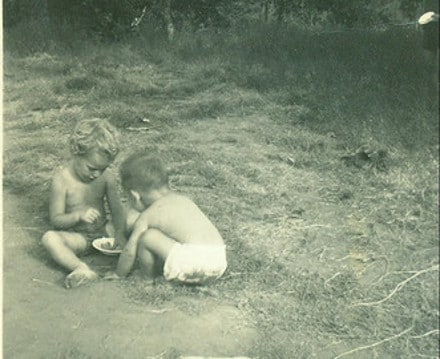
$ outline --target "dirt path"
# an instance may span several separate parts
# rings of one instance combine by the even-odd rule
[[[4,287],[3,292],[3,358],[142,358],[158,356],[162,353],[178,353],[182,355],[232,356],[245,354],[252,345],[256,331],[247,325],[243,313],[233,306],[212,299],[194,298],[194,306],[212,305],[213,309],[197,315],[188,313],[175,308],[161,308],[133,302],[126,296],[120,283],[114,282],[99,282],[73,290],[65,290],[61,284],[65,274],[34,254],[42,249],[37,246],[38,235],[33,228],[26,228],[21,222],[20,199],[6,192],[3,197],[4,219],[3,248],[4,267],[3,272]]]

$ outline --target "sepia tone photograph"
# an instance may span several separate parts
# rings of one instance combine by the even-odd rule
[[[2,11],[2,358],[9,359],[337,359],[439,358],[439,1],[433,0],[2,0]]]

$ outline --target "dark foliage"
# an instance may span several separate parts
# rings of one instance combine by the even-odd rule
[[[387,6],[379,6],[373,2],[367,2],[360,0],[311,0],[307,1],[293,0],[180,0],[161,1],[157,0],[27,0],[3,0],[5,28],[9,28],[21,22],[43,18],[57,29],[67,24],[82,32],[96,34],[105,38],[118,39],[136,30],[142,22],[159,29],[166,29],[171,20],[177,30],[185,28],[194,31],[209,27],[221,28],[251,19],[288,23],[294,19],[310,25],[324,21],[349,27],[353,26],[385,23],[390,21],[389,5],[393,4],[405,16],[413,18],[420,3],[408,0],[392,0]]]

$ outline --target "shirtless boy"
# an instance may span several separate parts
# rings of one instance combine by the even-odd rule
[[[115,128],[104,119],[92,119],[79,122],[70,138],[70,147],[72,158],[68,164],[57,172],[53,178],[49,206],[49,213],[50,221],[54,229],[45,233],[42,238],[42,243],[55,261],[70,272],[64,281],[67,288],[75,287],[98,278],[97,274],[86,264],[77,257],[90,247],[91,241],[98,237],[107,236],[106,217],[104,207],[105,200],[107,201],[111,212],[115,233],[116,242],[122,247],[125,243],[124,236],[124,212],[118,196],[116,184],[106,171],[107,167],[113,162],[118,152],[118,134]]]
[[[147,277],[152,278],[155,261],[163,262],[163,274],[166,280],[173,280],[185,283],[204,283],[219,278],[224,272],[227,266],[225,244],[219,232],[213,224],[192,200],[169,189],[168,184],[168,176],[160,160],[143,154],[135,154],[123,162],[120,171],[122,185],[127,192],[132,207],[141,213],[136,222],[127,243],[120,256],[115,275],[121,277],[128,275],[132,268],[136,258]]]

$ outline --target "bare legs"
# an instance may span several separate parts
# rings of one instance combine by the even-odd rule
[[[87,249],[87,241],[85,237],[78,233],[63,231],[47,231],[42,238],[42,243],[56,263],[70,271],[70,274],[66,277],[65,286],[68,288],[76,287],[90,281],[98,279],[98,275],[92,270],[77,256]],[[167,257],[172,247],[176,242],[157,229],[151,228],[141,237],[138,246],[137,256],[141,269],[142,274],[151,279],[162,270],[164,261]],[[131,210],[126,212],[127,231],[130,232],[140,213],[132,210]]]
[[[57,263],[72,272],[66,277],[65,284],[66,288],[76,287],[87,282],[98,279],[98,275],[93,271],[83,262],[76,256],[87,248],[87,241],[81,234],[61,231],[47,231],[42,238],[42,244],[47,249],[51,256]]]
[[[163,264],[169,253],[172,247],[176,242],[159,230],[151,228],[144,233],[138,243],[137,256],[141,269],[145,276],[151,279],[155,276],[159,269],[159,266],[163,267]]]
[[[77,256],[86,250],[88,244],[86,238],[82,235],[78,233],[65,231],[58,231],[52,230],[45,233],[42,238],[42,243],[56,263],[70,271],[70,274],[67,276],[64,284],[68,288],[76,287],[91,281],[98,279],[97,273],[90,269],[87,264],[80,260]],[[128,208],[125,212],[126,229],[128,233],[132,228],[140,213]],[[107,233],[114,237],[114,229],[109,222],[106,226]],[[144,262],[148,262],[146,258]]]

